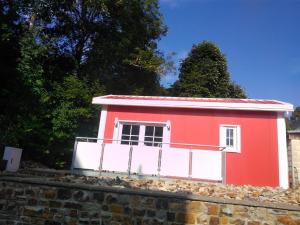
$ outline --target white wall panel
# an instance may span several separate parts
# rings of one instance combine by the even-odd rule
[[[189,167],[189,151],[185,149],[175,148],[165,148],[167,149],[163,149],[162,153],[161,170],[161,175],[166,176],[187,177],[188,177]]]
[[[98,170],[99,169],[101,153],[101,149],[102,147],[100,143],[90,142],[78,142],[77,145],[76,155],[75,155],[73,167],[75,168],[86,169]]]
[[[105,147],[103,159],[103,163],[102,170],[112,171],[123,172],[127,172],[128,168],[128,163],[130,146],[126,145],[110,144],[106,144]]]
[[[192,153],[192,178],[206,179],[209,180],[222,180],[222,152],[218,151],[200,150],[193,150]]]
[[[159,149],[145,146],[141,147],[134,147],[132,157],[131,172],[134,173],[142,174],[155,175],[157,174]]]

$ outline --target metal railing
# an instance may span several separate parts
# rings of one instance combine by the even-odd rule
[[[189,143],[167,142],[162,142],[157,146],[151,146],[154,148],[159,148],[158,158],[157,163],[157,169],[158,177],[160,177],[161,165],[162,153],[165,146],[172,146],[173,148],[177,148],[173,146],[186,146],[185,150],[189,150],[189,178],[191,178],[192,172],[192,168],[193,154],[192,150],[209,150],[213,151],[216,150],[221,152],[222,156],[222,183],[226,184],[226,147],[216,145],[194,144]],[[106,144],[112,144],[117,143],[121,145],[121,139],[98,138],[88,137],[76,137],[74,147],[71,170],[74,171],[74,164],[77,150],[78,142],[90,142],[97,143],[101,145],[101,152],[99,168],[99,174],[101,174],[103,167],[104,153]],[[129,141],[129,152],[128,167],[127,171],[128,175],[131,175],[131,169],[132,159],[133,147],[139,145],[132,145],[129,139],[125,141]],[[131,142],[142,143],[154,143],[152,142],[135,140]],[[122,146],[126,146],[128,144],[122,144]],[[152,147],[150,146],[144,146],[147,147]]]

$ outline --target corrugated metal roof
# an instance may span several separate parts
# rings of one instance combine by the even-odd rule
[[[103,97],[106,99],[110,99],[131,100],[143,100],[147,101],[148,100],[169,101],[175,101],[196,102],[206,102],[227,103],[244,103],[263,104],[281,104],[283,103],[275,100],[270,100],[250,99],[245,99],[225,98],[206,98],[186,97],[179,97],[149,96],[139,96],[119,95],[108,95]]]
[[[106,96],[93,97],[93,104],[108,105],[134,106],[155,107],[182,108],[222,109],[225,110],[243,110],[266,111],[279,111],[283,112],[288,111],[293,111],[293,105],[291,104],[275,100],[255,99],[244,99],[222,98],[206,98],[184,97],[145,96],[123,95],[106,95]]]

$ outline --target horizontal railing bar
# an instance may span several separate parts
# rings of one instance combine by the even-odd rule
[[[165,144],[176,145],[180,145],[192,147],[192,146],[199,147],[206,147],[217,148],[221,150],[222,152],[225,148],[226,150],[226,147],[216,145],[212,145],[194,144],[183,143],[167,142],[163,142],[159,143],[162,145]],[[102,138],[84,137],[77,137],[74,139],[79,140],[77,139],[94,140],[111,141],[125,141],[132,142],[147,143],[147,141],[131,140],[132,141],[128,140],[112,139]]]

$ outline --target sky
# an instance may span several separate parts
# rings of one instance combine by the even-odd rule
[[[291,103],[295,106],[300,106],[300,0],[160,0],[160,5],[165,24],[168,26],[168,34],[159,41],[159,49],[165,53],[175,52],[176,54],[173,59],[178,69],[181,60],[187,56],[193,45],[206,40],[214,42],[221,50],[226,57],[228,62],[229,71],[233,80],[244,88],[249,98],[266,99],[274,99]],[[162,85],[169,86],[178,78],[178,70],[176,74],[168,74],[161,78]]]

